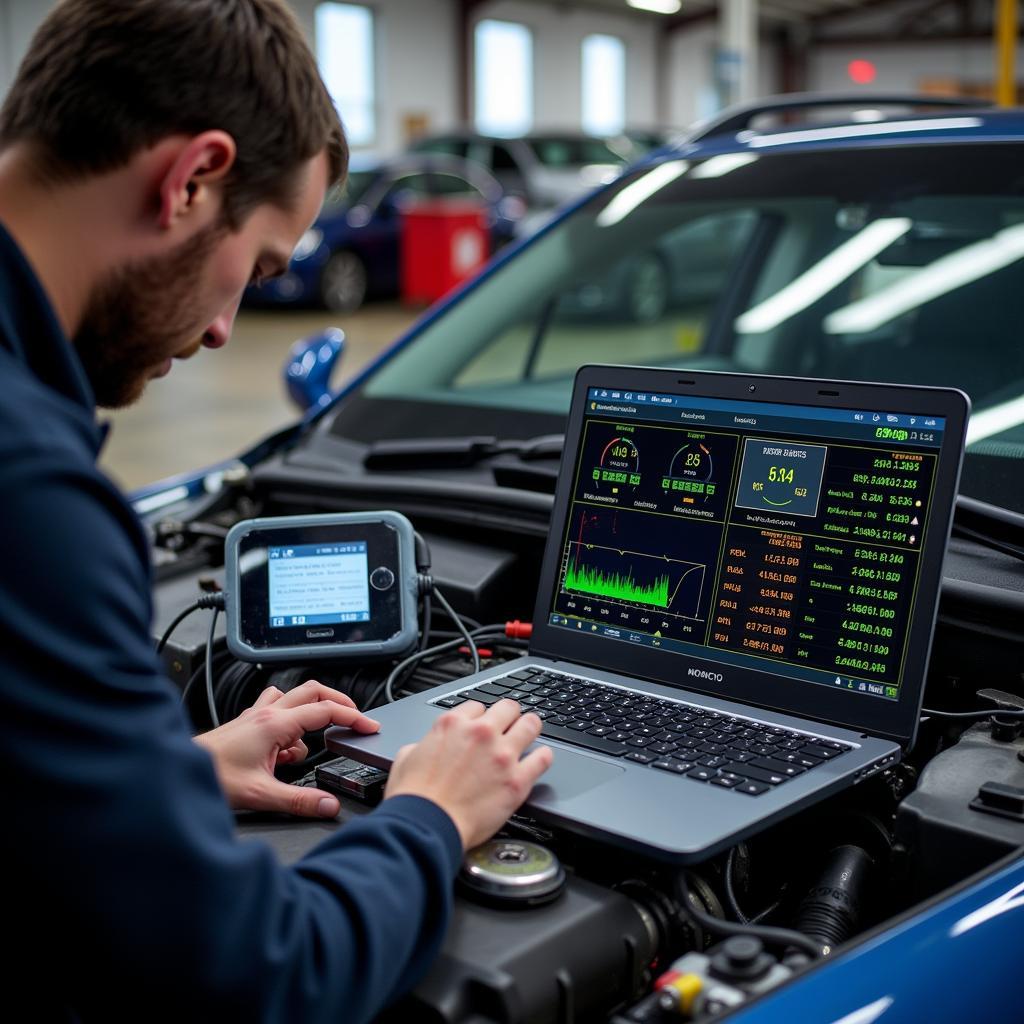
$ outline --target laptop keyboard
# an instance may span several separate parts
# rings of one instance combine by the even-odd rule
[[[849,751],[852,746],[749,719],[717,712],[677,700],[666,699],[539,667],[528,667],[492,679],[472,689],[437,698],[429,703],[447,709],[471,699],[489,705],[507,697],[541,717],[543,736],[749,796],[757,796]]]

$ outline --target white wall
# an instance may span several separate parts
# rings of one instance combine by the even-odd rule
[[[658,122],[656,58],[659,28],[653,19],[632,17],[507,0],[494,0],[473,10],[473,23],[490,18],[518,22],[530,28],[533,36],[535,129],[580,128],[582,113],[582,43],[585,36],[594,33],[610,34],[621,39],[626,46],[626,122],[633,127],[654,127]]]
[[[535,122],[537,129],[578,127],[581,119],[581,46],[584,36],[597,31],[618,36],[626,44],[627,76],[626,116],[630,125],[683,127],[714,112],[714,54],[719,26],[712,20],[671,34],[665,43],[657,19],[544,5],[520,0],[489,0],[473,10],[473,21],[494,17],[524,23],[533,31],[535,76]],[[411,115],[425,118],[431,130],[443,130],[457,124],[461,118],[457,36],[459,29],[458,0],[368,0],[375,12],[378,97],[377,111],[378,139],[373,149],[382,153],[396,151],[404,145],[403,120]],[[845,67],[852,58],[870,56],[879,70],[871,89],[917,90],[923,78],[946,77],[986,83],[994,78],[993,49],[989,42],[943,43],[909,46],[895,42],[858,49],[828,45],[812,51],[809,62],[809,88],[821,91],[851,88]],[[0,98],[5,92],[35,29],[54,0],[0,0]],[[829,25],[830,32],[881,31],[893,22],[891,11],[857,16]],[[771,46],[762,43],[757,62],[762,95],[778,90],[776,58]],[[291,0],[311,40],[317,0]],[[1024,70],[1024,50],[1018,64]]]
[[[28,46],[34,32],[52,5],[52,0],[0,0],[0,99],[4,96],[13,79],[18,64]]]
[[[926,46],[901,44],[897,42],[858,47],[834,44],[818,47],[812,54],[808,65],[809,89],[826,91],[855,89],[848,76],[847,65],[853,59],[870,59],[877,69],[876,81],[864,87],[866,91],[918,91],[923,80],[950,79],[970,84],[992,84],[996,77],[994,50],[992,43],[983,41],[931,43]],[[1024,79],[1024,49],[1019,49],[1017,58],[1018,80]]]
[[[653,126],[665,120],[657,102],[658,24],[654,19],[550,7],[513,0],[495,0],[474,10],[474,20],[491,17],[517,21],[529,25],[534,32],[535,122],[538,128],[579,127],[581,116],[581,47],[584,36],[599,31],[620,37],[626,45],[627,75],[626,118],[634,126]],[[372,149],[384,153],[403,147],[403,119],[409,115],[425,117],[432,131],[453,127],[461,120],[457,36],[459,21],[457,0],[369,0],[375,14],[378,97],[377,108],[378,140]],[[5,93],[34,30],[53,4],[53,0],[0,0],[0,97]],[[312,42],[316,0],[290,0]]]
[[[408,116],[423,116],[432,130],[450,126],[454,121],[458,103],[455,38],[457,26],[457,7],[454,0],[370,0],[374,13],[377,96],[377,141],[370,149],[383,154],[404,148],[403,120]],[[317,0],[290,0],[304,25],[311,43],[314,37],[314,16]]]
[[[666,76],[667,95],[664,99],[665,115],[670,125],[683,127],[715,113],[714,58],[718,37],[718,28],[714,22],[706,22],[686,31],[678,31],[671,35],[668,50],[668,72]]]
[[[900,25],[920,11],[915,0],[909,0],[905,4],[849,15],[831,20],[823,30],[825,36],[838,37],[862,34],[882,37],[884,41],[859,45],[837,44],[820,45],[812,52],[808,65],[808,87],[813,90],[829,91],[855,88],[847,73],[847,64],[853,59],[869,59],[877,68],[877,78],[864,90],[917,92],[924,80],[946,79],[977,85],[991,85],[996,79],[995,50],[992,40],[984,40],[918,43],[910,45],[900,41]],[[955,31],[957,13],[951,5],[947,9],[924,15],[939,18],[934,24],[935,29]],[[1024,46],[1017,53],[1018,80],[1024,80]]]

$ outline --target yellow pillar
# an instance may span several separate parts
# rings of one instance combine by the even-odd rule
[[[1000,106],[1008,107],[1016,105],[1016,79],[1015,66],[1018,32],[1018,0],[997,0],[996,23],[997,74],[996,91],[996,99]]]

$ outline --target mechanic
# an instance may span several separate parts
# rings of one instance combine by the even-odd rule
[[[0,487],[0,722],[7,840],[2,853],[9,912],[8,996],[19,990],[35,1019],[365,1021],[418,978],[436,953],[448,922],[452,884],[464,849],[489,837],[525,797],[552,757],[546,748],[521,756],[539,733],[540,721],[506,700],[488,709],[470,702],[443,716],[420,744],[402,751],[379,809],[349,822],[291,868],[283,867],[263,844],[235,839],[232,806],[332,818],[340,809],[334,796],[276,781],[273,768],[305,757],[303,734],[335,723],[368,732],[378,727],[344,695],[312,680],[285,694],[271,687],[242,717],[195,739],[150,641],[150,574],[146,536],[126,500],[95,464],[104,436],[93,407],[125,405],[180,358],[226,343],[246,283],[282,271],[332,183],[344,176],[348,156],[340,124],[294,17],[280,0],[65,0],[40,26],[0,112]]]

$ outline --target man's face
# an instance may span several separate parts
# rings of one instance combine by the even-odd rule
[[[314,220],[322,202],[326,186],[326,159],[321,153],[301,171],[302,185],[294,209],[284,210],[266,203],[251,213],[237,232],[218,221],[205,226],[169,252],[118,268],[95,288],[73,342],[101,407],[118,408],[136,402],[150,379],[167,374],[174,358],[190,358],[201,347],[219,348],[227,343],[244,288],[251,280],[268,278],[284,271],[297,241]]]

